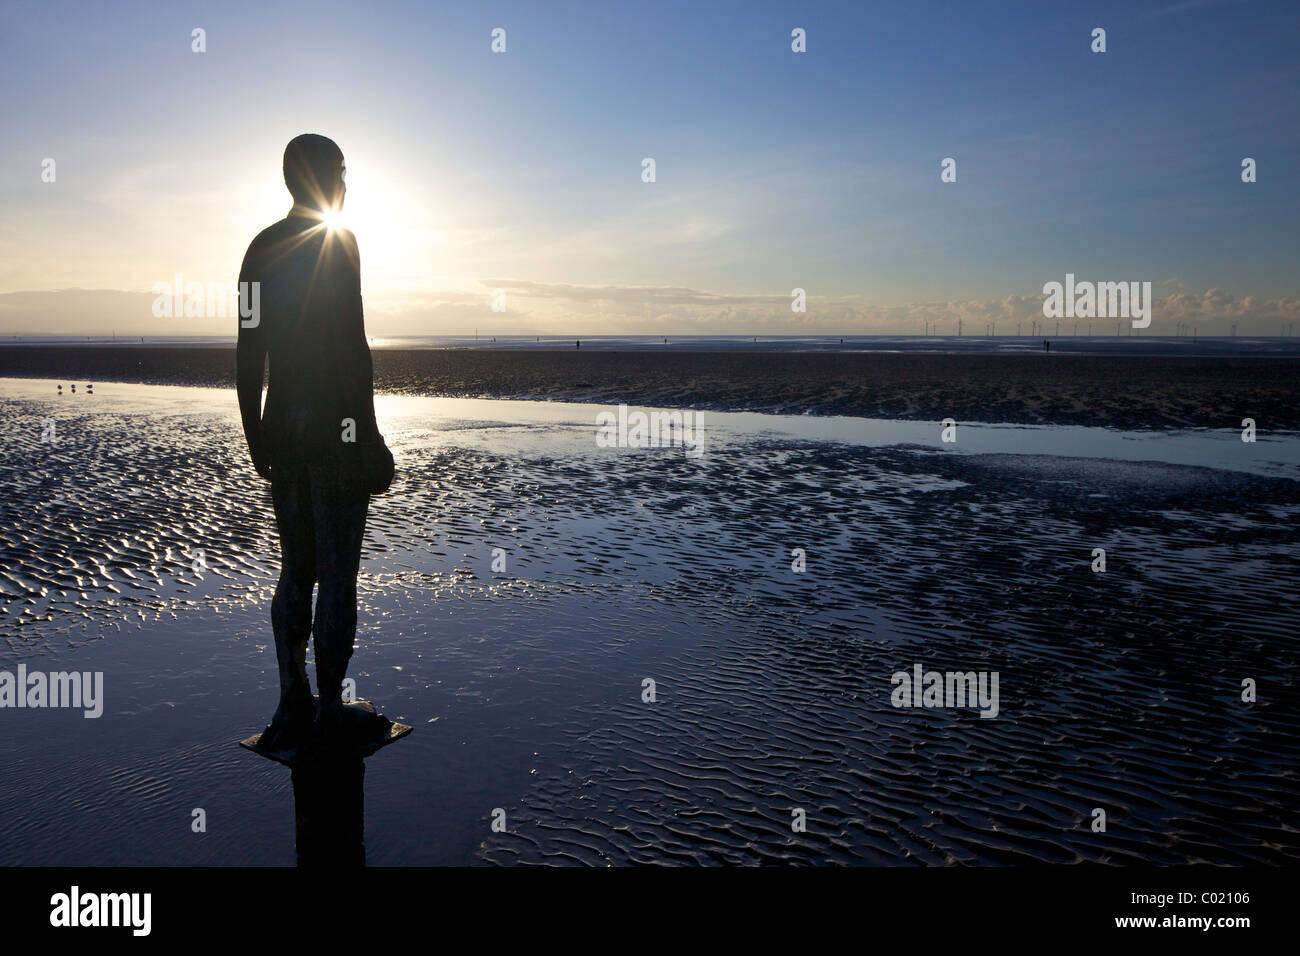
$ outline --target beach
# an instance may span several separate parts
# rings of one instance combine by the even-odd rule
[[[1242,418],[1254,418],[1261,429],[1300,430],[1300,356],[1249,356],[917,353],[865,352],[524,350],[484,349],[375,349],[375,390],[394,394],[636,404],[680,408],[901,419],[1085,425],[1120,428],[1241,428]],[[234,388],[234,349],[212,347],[0,346],[0,377],[39,377],[79,381],[116,381]]]
[[[1284,367],[1137,375],[1113,362],[1110,390],[1056,357],[1026,356],[1003,405],[980,406],[955,361],[908,364],[870,380],[867,365],[821,364],[817,375],[865,378],[812,416],[706,412],[707,451],[694,459],[679,448],[603,448],[592,438],[598,407],[558,401],[582,393],[613,403],[651,394],[737,406],[787,400],[789,412],[809,411],[802,355],[748,364],[715,355],[659,363],[593,355],[393,354],[377,351],[380,424],[396,455],[399,479],[371,508],[359,582],[358,693],[416,730],[365,764],[365,850],[369,864],[1007,864],[1048,862],[1282,864],[1298,861],[1300,620],[1293,598],[1300,512],[1300,437],[1267,432],[1297,401]],[[293,864],[294,798],[288,771],[235,746],[266,723],[277,697],[269,608],[279,564],[268,490],[248,463],[231,388],[214,388],[234,353],[140,351],[134,372],[108,350],[70,350],[64,360],[95,393],[56,391],[73,377],[0,379],[0,415],[12,444],[0,470],[4,563],[0,576],[0,667],[104,673],[104,713],[14,710],[0,748],[9,775],[0,811],[11,835],[0,850],[2,864]],[[997,673],[1000,701],[992,719],[973,708],[897,707],[894,676],[924,670]],[[909,414],[835,419],[824,411],[867,395]],[[1254,414],[1264,433],[1256,444],[1239,440],[1240,418]],[[170,376],[173,385],[124,384],[106,373],[115,361],[120,378]],[[482,392],[550,401],[438,399]],[[966,421],[1015,422],[1017,414],[1052,426],[966,425]],[[954,443],[942,441],[943,416],[961,420]],[[194,809],[206,811],[207,832],[191,831]],[[1119,419],[1097,429],[1100,401]],[[1257,700],[1242,701],[1244,678],[1257,682]],[[1152,415],[1131,431],[1124,411]],[[58,441],[39,440],[52,419]]]

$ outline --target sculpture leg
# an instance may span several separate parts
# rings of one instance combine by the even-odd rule
[[[319,585],[313,629],[320,707],[318,726],[323,737],[331,736],[346,719],[341,695],[342,685],[353,650],[357,623],[357,577],[369,498],[351,489],[334,468],[322,466],[312,470],[311,496],[315,525],[316,568]]]
[[[279,672],[280,700],[274,716],[263,736],[263,745],[273,749],[291,748],[305,744],[314,714],[312,697],[306,671],[306,649],[311,627],[311,596],[316,572],[313,523],[309,487],[304,481],[281,479],[272,483],[272,495],[280,538],[281,572],[272,604],[272,623]]]

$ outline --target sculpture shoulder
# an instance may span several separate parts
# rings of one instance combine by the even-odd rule
[[[245,262],[264,261],[271,257],[276,250],[282,248],[285,241],[292,229],[287,217],[267,227],[257,234],[249,245],[245,255]]]
[[[353,262],[359,262],[359,253],[357,241],[355,236],[351,230],[344,228],[339,228],[336,233],[337,237],[345,252]]]

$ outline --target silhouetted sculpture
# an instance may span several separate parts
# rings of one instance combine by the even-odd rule
[[[336,749],[374,738],[388,721],[372,709],[343,704],[340,691],[354,643],[357,619],[356,583],[370,493],[383,491],[392,477],[392,460],[378,432],[374,411],[372,361],[364,330],[357,243],[349,230],[326,226],[325,214],[341,209],[345,195],[343,155],[335,142],[309,133],[293,139],[284,152],[284,180],[295,202],[287,217],[262,231],[249,246],[240,274],[240,283],[260,282],[259,314],[241,319],[237,353],[237,387],[244,433],[257,474],[270,480],[283,563],[271,610],[279,672],[280,702],[260,742],[267,751]],[[319,704],[314,703],[306,671],[306,646],[314,634]],[[270,369],[264,410],[260,402],[265,365]],[[313,622],[311,602],[314,583],[319,586]]]

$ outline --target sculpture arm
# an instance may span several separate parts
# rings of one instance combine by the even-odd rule
[[[267,479],[271,478],[269,461],[262,441],[261,426],[262,392],[267,354],[266,336],[259,308],[253,316],[246,318],[240,315],[236,356],[236,384],[243,430],[253,464],[258,474]],[[254,240],[244,258],[239,278],[241,294],[252,287],[244,283],[260,282],[261,278],[257,252],[258,241]],[[257,300],[260,307],[260,293]]]
[[[348,275],[345,309],[345,353],[350,357],[355,376],[355,397],[360,412],[357,419],[359,437],[363,440],[377,440],[379,435],[373,401],[373,360],[365,332],[363,306],[360,283],[359,252],[355,237],[350,231],[344,231],[342,236],[345,247]]]

